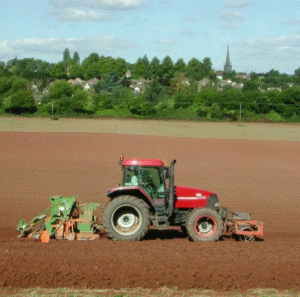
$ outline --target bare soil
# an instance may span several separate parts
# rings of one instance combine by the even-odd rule
[[[0,288],[29,288],[34,287],[55,288],[59,287],[115,289],[140,287],[154,289],[165,287],[183,289],[205,289],[223,291],[246,290],[256,288],[295,289],[300,291],[300,147],[298,141],[228,140],[215,139],[179,138],[164,136],[147,136],[86,133],[50,133],[0,132]],[[49,206],[48,196],[57,195],[78,195],[81,203],[94,201],[106,204],[105,191],[120,182],[121,172],[118,162],[121,153],[128,157],[159,158],[169,163],[173,158],[177,159],[175,184],[207,189],[217,192],[221,203],[233,209],[251,213],[253,218],[264,221],[266,226],[265,240],[261,242],[246,243],[227,238],[213,243],[192,243],[178,230],[160,232],[152,229],[142,242],[113,242],[104,235],[101,239],[92,242],[74,241],[51,241],[48,245],[26,239],[17,239],[15,229],[19,219],[29,220]]]

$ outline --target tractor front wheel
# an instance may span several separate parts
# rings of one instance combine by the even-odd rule
[[[209,209],[203,208],[201,209],[194,209],[188,216],[186,224],[187,233],[193,241],[200,241],[204,242],[211,241],[217,241],[222,234],[223,228],[223,223],[221,218],[216,211]]]
[[[147,232],[150,224],[150,216],[148,208],[144,201],[136,197],[126,195],[128,196],[122,196],[115,198],[111,201],[108,204],[104,211],[103,218],[103,223],[105,230],[110,238],[114,240],[139,240],[143,238]]]

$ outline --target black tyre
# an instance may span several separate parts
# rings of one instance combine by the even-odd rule
[[[210,209],[203,208],[201,209],[195,209],[188,215],[186,225],[187,232],[190,237],[193,241],[200,241],[204,242],[211,241],[217,241],[222,234],[223,228],[223,223],[221,218],[219,214],[215,211]]]
[[[147,232],[150,224],[150,216],[148,208],[144,201],[140,199],[133,196],[121,196],[116,198],[109,202],[104,211],[103,218],[103,225],[109,237],[115,240],[139,240],[143,238]]]

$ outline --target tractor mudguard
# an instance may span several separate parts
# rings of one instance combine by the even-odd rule
[[[118,187],[112,188],[108,190],[106,195],[110,198],[112,199],[118,196],[123,195],[134,195],[134,191],[136,193],[138,193],[144,197],[146,201],[144,201],[149,203],[153,208],[155,206],[155,202],[154,201],[145,190],[138,186],[122,186]]]

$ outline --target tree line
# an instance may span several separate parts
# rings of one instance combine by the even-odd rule
[[[55,63],[51,63],[31,58],[10,60],[5,64],[0,62],[0,111],[4,113],[44,115],[65,116],[96,116],[154,118],[176,118],[200,120],[238,120],[241,115],[243,120],[256,121],[300,122],[300,89],[297,85],[300,81],[300,71],[295,70],[295,75],[285,74],[273,69],[265,74],[250,73],[251,80],[243,81],[237,79],[235,72],[225,74],[224,78],[244,84],[242,90],[226,87],[220,93],[218,80],[210,59],[206,57],[201,61],[195,57],[186,63],[183,59],[179,59],[174,63],[170,56],[166,56],[161,62],[156,56],[151,61],[145,56],[137,59],[136,63],[131,64],[120,58],[104,57],[94,52],[81,62],[79,55],[76,51],[71,59],[70,50],[64,49],[62,61]],[[82,86],[69,84],[68,79],[80,78],[86,81],[96,77],[100,81],[89,91],[83,90]],[[134,79],[145,79],[145,89],[142,93],[136,92],[130,87]],[[199,90],[199,81],[204,78],[208,78],[210,82]],[[266,90],[271,87],[280,87],[282,89]],[[128,70],[132,73],[130,78],[125,75]],[[38,93],[40,97],[38,105],[36,98]]]

